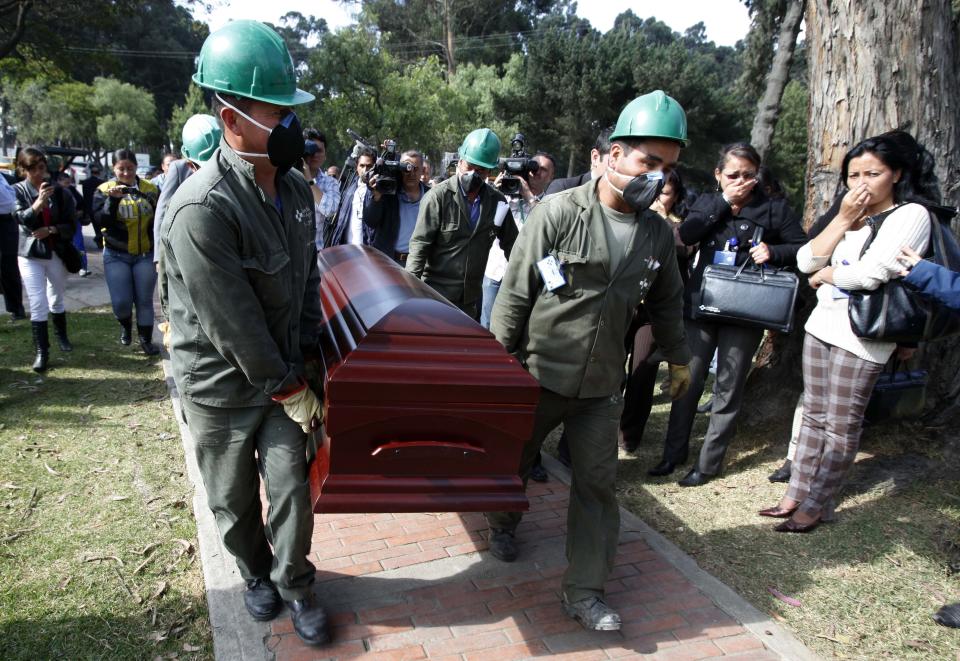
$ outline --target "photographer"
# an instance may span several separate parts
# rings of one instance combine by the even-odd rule
[[[153,260],[153,226],[159,191],[155,185],[137,176],[136,156],[131,150],[121,149],[113,153],[113,169],[115,178],[100,185],[95,192],[93,201],[94,221],[101,229],[105,244],[103,256],[104,272],[114,314],[121,326],[120,344],[130,345],[132,341],[132,315],[135,302],[140,348],[149,356],[157,355],[160,351],[152,342],[154,319],[153,298],[157,275]]]
[[[495,238],[499,239],[502,247],[508,255],[518,232],[505,197],[486,182],[489,172],[498,166],[500,140],[492,130],[483,127],[468,134],[460,148],[456,175],[430,189],[424,198],[410,243],[410,252],[406,265],[407,271],[418,277],[475,320],[479,320],[482,280],[488,252]]]
[[[400,164],[409,164],[402,172],[399,188],[395,194],[389,195],[377,189],[380,175],[372,174],[369,178],[369,184],[364,200],[362,222],[371,231],[370,244],[385,254],[390,256],[402,266],[406,265],[411,237],[415,228],[421,201],[428,188],[420,181],[423,170],[423,155],[415,150],[408,150],[401,155]]]
[[[338,181],[333,177],[325,173],[322,168],[326,158],[326,140],[324,134],[313,128],[308,128],[303,131],[304,141],[303,174],[309,184],[314,199],[316,218],[316,245],[319,250],[322,246],[322,229],[328,219],[335,215],[340,201],[340,191]]]

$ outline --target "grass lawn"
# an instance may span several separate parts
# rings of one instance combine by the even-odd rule
[[[915,422],[867,430],[837,511],[838,521],[806,535],[788,535],[772,531],[776,521],[757,517],[756,510],[776,504],[786,485],[769,483],[765,477],[781,463],[786,450],[792,411],[786,413],[782,424],[772,429],[741,429],[727,454],[724,476],[700,488],[680,488],[675,482],[689,470],[688,464],[668,478],[650,478],[645,471],[659,461],[669,409],[667,398],[659,396],[638,455],[621,454],[618,478],[621,503],[693,557],[703,567],[796,634],[807,645],[824,658],[877,659],[955,659],[960,649],[960,631],[939,626],[930,617],[943,603],[960,601],[960,581],[949,569],[960,570],[960,470],[947,464],[941,437],[956,430],[930,430]],[[697,456],[708,418],[699,414],[692,438],[691,459]],[[769,587],[801,602],[793,607],[770,594]]]
[[[66,354],[51,348],[51,368],[42,378],[29,370],[33,353],[29,322],[0,322],[0,573],[0,659],[87,659],[212,658],[212,644],[191,506],[193,491],[185,472],[183,450],[158,361],[117,343],[118,325],[105,307],[68,315],[75,351]]]

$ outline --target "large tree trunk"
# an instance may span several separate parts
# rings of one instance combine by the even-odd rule
[[[762,158],[765,158],[771,144],[780,110],[781,101],[784,89],[789,79],[789,72],[803,16],[805,0],[790,0],[782,21],[775,54],[766,82],[766,89],[758,105],[751,133],[751,143],[757,150]]]
[[[888,0],[882,3],[853,0],[807,0],[806,22],[810,88],[806,203],[804,223],[807,227],[828,208],[836,192],[843,155],[858,141],[898,127],[909,131],[934,154],[945,203],[956,206],[960,200],[960,51],[957,20],[952,16],[950,0]],[[793,337],[776,343],[773,364],[756,369],[750,384],[751,401],[771,393],[773,401],[751,416],[751,424],[773,421],[775,407],[779,416],[788,417],[786,403],[799,389],[799,341]],[[928,405],[942,423],[960,417],[960,340],[951,338],[929,343],[922,361],[930,371]]]

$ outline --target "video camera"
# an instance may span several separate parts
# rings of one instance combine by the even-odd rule
[[[537,173],[540,167],[538,162],[532,158],[525,150],[525,136],[518,132],[511,141],[511,157],[499,159],[499,169],[505,173],[498,188],[504,195],[517,196],[521,192],[520,178],[527,179],[529,175]]]
[[[366,176],[367,182],[371,176],[376,175],[377,179],[374,185],[375,190],[386,195],[392,195],[396,194],[400,180],[404,174],[414,170],[414,165],[409,162],[401,162],[396,141],[387,139],[383,144],[383,150]]]

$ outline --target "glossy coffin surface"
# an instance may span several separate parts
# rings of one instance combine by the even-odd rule
[[[325,374],[326,425],[318,435],[318,453],[309,473],[315,512],[412,512],[520,510],[528,506],[517,471],[522,446],[531,435],[539,385],[489,332],[374,248],[338,246],[320,252],[321,296],[325,319],[322,349]]]

